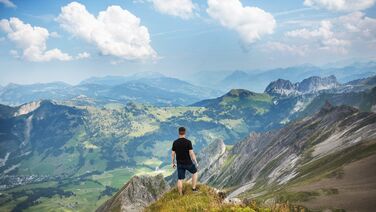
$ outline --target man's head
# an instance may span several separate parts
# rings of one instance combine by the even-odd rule
[[[184,137],[186,132],[186,129],[183,127],[179,127],[178,132],[180,137]]]

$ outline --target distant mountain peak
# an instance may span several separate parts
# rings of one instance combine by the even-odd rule
[[[312,93],[317,91],[330,89],[338,87],[340,85],[337,81],[336,77],[333,75],[331,75],[327,77],[323,77],[313,76],[303,80],[303,81],[297,84],[298,90],[299,92],[304,93]]]
[[[235,82],[249,79],[249,74],[243,71],[237,70],[235,71],[234,71],[223,79],[221,82],[221,84],[226,83],[224,84],[229,83],[231,82],[231,83]]]
[[[272,82],[266,87],[265,92],[271,95],[283,96],[287,96],[299,94],[314,93],[322,90],[326,90],[336,88],[340,85],[334,75],[331,75],[327,77],[312,76],[294,84],[288,80],[280,79]]]
[[[166,77],[166,76],[158,72],[154,72],[151,71],[147,72],[142,72],[136,73],[132,75],[131,76],[131,77],[142,78],[155,78]]]
[[[279,79],[277,80],[272,82],[266,87],[265,92],[271,95],[278,95],[287,96],[296,93],[296,85],[289,81],[290,80]]]
[[[232,89],[226,94],[225,95],[225,96],[234,97],[240,97],[242,98],[246,97],[253,96],[256,94],[254,92],[244,89]]]
[[[236,70],[232,72],[231,75],[247,75],[247,73],[243,71],[239,70]]]

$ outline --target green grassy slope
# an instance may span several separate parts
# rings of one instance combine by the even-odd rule
[[[168,192],[163,195],[157,202],[155,202],[145,209],[146,212],[151,212],[155,211],[166,212],[175,211],[179,212],[194,211],[228,211],[251,212],[262,212],[275,211],[286,212],[295,209],[299,211],[306,211],[304,207],[297,206],[293,206],[288,204],[274,204],[269,207],[264,207],[260,206],[257,202],[253,201],[236,204],[226,203],[222,197],[222,195],[214,190],[214,189],[206,185],[198,185],[199,192],[192,192],[189,184],[184,184],[183,191],[184,195],[180,196],[176,188],[172,189]]]

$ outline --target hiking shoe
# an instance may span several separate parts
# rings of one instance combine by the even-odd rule
[[[193,189],[192,187],[192,192],[198,192],[198,189],[196,188]]]

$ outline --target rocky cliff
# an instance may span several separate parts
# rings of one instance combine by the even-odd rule
[[[99,212],[118,211],[131,212],[135,212],[142,211],[147,206],[158,199],[163,193],[169,190],[169,186],[166,182],[161,174],[156,176],[135,176],[124,185],[112,198],[108,200],[95,211]]]

